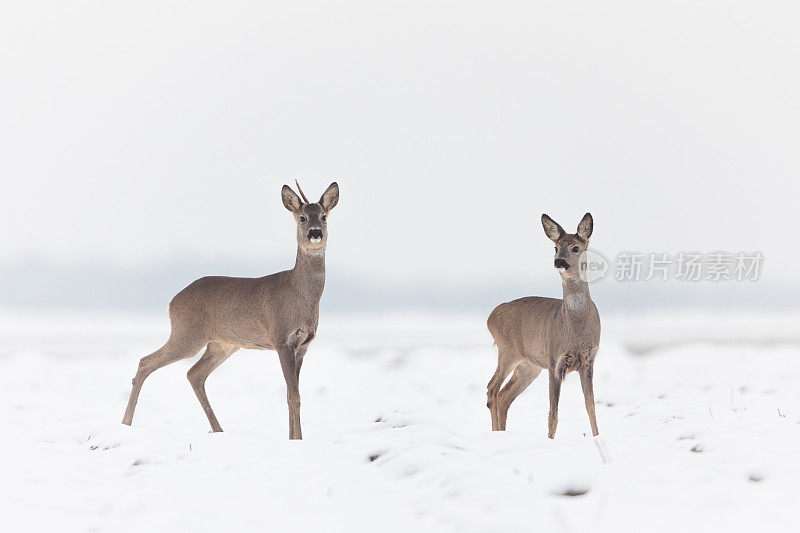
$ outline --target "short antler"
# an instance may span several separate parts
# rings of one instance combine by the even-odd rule
[[[299,192],[301,196],[305,203],[310,203],[308,199],[306,197],[301,188],[297,179],[295,179],[295,182]]]

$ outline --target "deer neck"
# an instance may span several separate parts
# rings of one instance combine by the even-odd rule
[[[573,320],[580,320],[587,316],[591,307],[591,300],[588,283],[577,277],[572,279],[562,280],[563,296],[563,300],[562,309],[568,319]]]
[[[311,299],[319,300],[324,289],[325,277],[325,250],[308,251],[298,246],[295,266],[292,270],[292,278],[294,283],[304,295]]]

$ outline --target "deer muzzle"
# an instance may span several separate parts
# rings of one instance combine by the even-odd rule
[[[323,234],[321,229],[317,228],[314,228],[309,231],[308,236],[308,240],[313,243],[320,243],[322,240]]]

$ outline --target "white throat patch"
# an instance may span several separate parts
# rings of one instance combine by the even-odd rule
[[[565,301],[568,309],[574,311],[578,311],[582,310],[587,306],[588,302],[588,297],[583,294],[571,294],[566,297]]]

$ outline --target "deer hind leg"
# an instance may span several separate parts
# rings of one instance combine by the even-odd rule
[[[200,341],[179,339],[172,336],[162,348],[140,360],[137,372],[132,381],[132,389],[122,423],[127,425],[131,425],[137,402],[144,380],[156,370],[179,360],[193,357],[201,349],[205,342]]]
[[[498,395],[502,384],[508,376],[516,367],[520,363],[522,358],[507,351],[502,349],[498,349],[498,360],[497,369],[487,385],[487,406],[490,411],[493,431],[501,431],[500,423]]]
[[[594,398],[593,391],[593,364],[583,366],[579,371],[580,379],[585,401],[585,405],[590,421],[593,436],[597,436],[599,433],[596,419]]]
[[[211,407],[205,391],[205,382],[208,376],[239,348],[234,345],[213,341],[208,344],[206,350],[199,360],[193,365],[187,373],[187,377],[209,421],[213,432],[222,432],[222,429]]]
[[[542,368],[526,361],[522,361],[516,368],[512,377],[498,395],[499,430],[505,431],[508,412],[510,406],[517,396],[523,392],[541,372]]]

